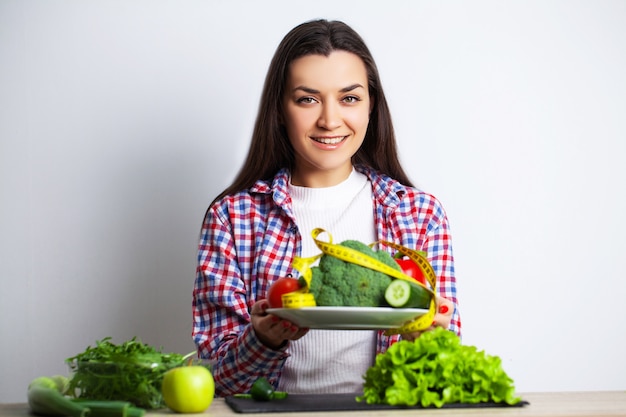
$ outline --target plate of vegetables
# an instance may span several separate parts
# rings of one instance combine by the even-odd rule
[[[416,276],[414,281],[410,280],[395,279],[384,273],[325,253],[319,260],[319,265],[310,267],[308,281],[301,277],[297,279],[287,277],[279,278],[270,287],[267,296],[270,308],[266,311],[291,322],[301,327],[321,329],[364,330],[387,329],[397,328],[429,312],[429,308],[433,294]],[[346,240],[339,245],[379,262],[396,271],[402,271],[404,267],[386,251],[374,251],[369,245],[353,240]],[[304,290],[313,296],[316,306],[300,305],[296,308],[286,308],[281,301],[284,297]]]
[[[395,328],[428,312],[427,309],[410,308],[402,309],[387,307],[330,307],[318,306],[316,307],[288,308],[271,308],[266,311],[291,322],[300,327],[306,327],[314,329],[359,330],[374,330]]]

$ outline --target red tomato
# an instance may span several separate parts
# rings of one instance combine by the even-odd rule
[[[298,280],[293,278],[287,277],[281,277],[274,282],[270,287],[268,291],[267,296],[268,301],[271,308],[282,308],[282,295],[288,293],[299,290],[300,288]]]
[[[424,284],[427,284],[423,273],[419,266],[412,260],[408,258],[404,259],[395,259],[401,268],[404,274],[405,274]]]

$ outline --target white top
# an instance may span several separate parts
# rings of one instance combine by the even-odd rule
[[[310,330],[308,334],[296,341],[291,342],[289,350],[291,355],[286,361],[278,389],[293,393],[325,393],[362,392],[363,376],[368,368],[374,364],[376,336],[376,331]],[[335,186],[322,188],[311,188],[289,185],[296,220],[303,238],[302,245],[302,257],[311,257],[320,253],[310,234],[314,228],[321,227],[332,234],[333,243],[340,243],[345,240],[352,239],[367,243],[375,242],[376,238],[371,185],[367,177],[353,169],[349,177],[343,182]],[[328,236],[320,235],[319,239],[327,241]]]

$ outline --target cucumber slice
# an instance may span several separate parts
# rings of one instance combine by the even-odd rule
[[[385,300],[391,307],[398,308],[428,308],[431,297],[430,293],[419,284],[400,279],[395,279],[387,286],[385,293]]]

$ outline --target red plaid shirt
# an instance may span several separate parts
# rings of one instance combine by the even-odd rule
[[[225,197],[210,207],[204,220],[199,243],[197,273],[193,294],[193,338],[200,356],[212,362],[217,395],[223,396],[249,391],[250,386],[261,375],[277,386],[283,363],[289,355],[289,344],[279,351],[266,348],[257,338],[250,323],[250,308],[258,300],[263,299],[274,280],[287,274],[298,275],[291,267],[292,259],[300,254],[302,236],[309,237],[309,231],[300,231],[293,213],[288,188],[289,172],[281,169],[272,181],[259,181],[250,189]],[[437,293],[457,304],[453,256],[448,220],[442,206],[435,197],[413,188],[406,187],[388,177],[368,168],[360,166],[356,169],[367,175],[371,182],[374,198],[376,232],[378,240],[387,240],[425,252],[438,277]],[[383,352],[400,338],[396,335],[388,337],[379,330],[377,340],[377,353]],[[456,306],[449,329],[460,335],[461,323]]]

